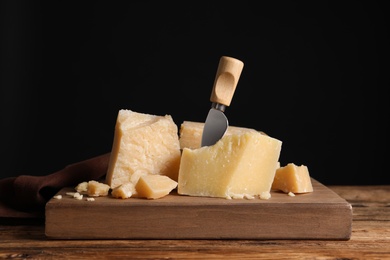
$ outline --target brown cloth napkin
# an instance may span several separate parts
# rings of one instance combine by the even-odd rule
[[[0,180],[0,217],[11,218],[44,218],[45,212],[45,205],[59,190],[65,187],[75,186],[81,182],[86,181],[102,179],[107,172],[110,152],[93,158],[69,165],[63,169],[45,176],[35,176],[23,175],[16,177],[11,177]]]

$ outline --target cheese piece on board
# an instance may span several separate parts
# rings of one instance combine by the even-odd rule
[[[92,180],[88,182],[87,189],[87,194],[90,196],[96,196],[94,197],[103,196],[107,196],[109,193],[110,186],[104,183],[99,182],[94,180]]]
[[[174,189],[177,187],[177,182],[173,180],[166,176],[158,175],[146,175],[140,177],[138,182],[135,187],[138,195],[139,197],[143,197],[149,199],[157,199],[163,197],[167,195]]]
[[[271,187],[275,174],[276,166],[280,155],[282,142],[281,141],[255,131],[236,134],[226,135],[218,141],[215,145],[202,147],[197,149],[184,148],[182,154],[178,180],[178,194],[184,195],[197,196],[219,197],[228,199],[233,198],[249,198],[254,195],[266,199],[270,198],[270,193]]]
[[[121,109],[118,113],[115,129],[114,139],[107,172],[106,177],[106,182],[113,189],[124,183],[131,182],[136,185],[140,176],[150,174],[167,175],[173,180],[177,180],[181,155],[179,139],[177,134],[178,128],[170,115],[160,116],[140,113],[125,109]]]
[[[111,191],[111,196],[117,198],[126,199],[137,195],[137,193],[135,189],[135,185],[131,182],[127,182],[129,183],[125,183],[118,186]]]
[[[201,144],[202,132],[203,134],[204,123],[200,122],[184,121],[181,125],[179,130],[180,146],[181,149],[185,148],[189,148],[193,149],[200,148]],[[225,134],[225,135],[238,134],[246,132],[257,132],[257,130],[249,128],[240,127],[234,126],[228,126],[228,128]]]
[[[293,163],[290,163],[283,167],[277,168],[272,186],[272,190],[280,190],[286,193],[292,192],[293,193],[304,193],[313,192],[313,188],[309,172],[308,167],[304,165],[298,166]]]
[[[80,193],[86,193],[88,190],[88,182],[86,181],[84,182],[82,182],[78,184],[75,188],[76,191]]]

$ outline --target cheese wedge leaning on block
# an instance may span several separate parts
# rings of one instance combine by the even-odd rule
[[[298,166],[293,163],[290,163],[283,167],[277,168],[272,186],[272,190],[280,190],[286,193],[292,192],[293,193],[304,193],[313,192],[313,187],[311,182],[311,178],[308,169],[308,167],[304,165]]]
[[[207,146],[196,149],[183,148],[178,180],[178,194],[183,195],[217,197],[230,199],[233,198],[254,198],[256,195],[263,199],[269,199],[271,195],[270,192],[281,150],[281,141],[255,131],[238,134],[226,135],[213,146]]]
[[[181,125],[179,130],[180,146],[181,149],[186,148],[196,149],[201,147],[201,142],[204,125],[204,123],[202,122],[184,121]],[[228,128],[225,134],[226,135],[236,134],[240,134],[246,132],[257,132],[257,130],[249,128],[240,127],[234,126],[228,126]]]
[[[113,189],[128,182],[132,182],[135,185],[140,177],[144,175],[151,174],[166,175],[177,182],[181,153],[177,126],[170,115],[160,116],[140,113],[125,109],[121,109],[118,113],[115,129],[114,139],[107,172],[106,177],[106,183]]]

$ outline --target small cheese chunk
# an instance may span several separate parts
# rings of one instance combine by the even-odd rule
[[[298,166],[293,163],[290,163],[285,166],[276,169],[276,171],[272,187],[273,190],[280,190],[286,193],[290,193],[290,192],[295,194],[300,193],[304,193],[313,192],[313,187],[311,181],[310,175],[309,174],[308,167],[304,165]]]
[[[75,188],[76,191],[80,193],[84,193],[87,192],[88,188],[88,182],[81,182],[83,183],[79,183]]]
[[[281,149],[282,142],[276,139],[255,131],[238,134],[226,135],[214,145],[202,147],[197,149],[184,148],[182,155],[178,181],[178,194],[194,196],[203,196],[227,198],[247,198],[253,196],[258,196],[262,199],[270,199],[270,191]]]
[[[161,116],[145,114],[122,109],[118,113],[112,149],[109,162],[108,171],[106,175],[106,182],[113,189],[122,184],[130,182],[136,184],[141,176],[149,174],[156,174],[168,176],[174,180],[177,180],[181,153],[178,134],[178,128],[170,115]]]
[[[60,195],[56,195],[52,197],[55,199],[60,199],[58,200],[62,199],[62,195],[58,194]]]
[[[291,197],[294,197],[296,195],[292,192],[288,192],[288,194],[287,195]]]
[[[204,123],[200,122],[185,121],[181,124],[179,133],[180,139],[180,149],[187,148],[193,149],[200,148],[201,144],[202,135],[204,126]],[[257,130],[249,128],[240,127],[234,126],[228,126],[228,128],[225,134],[225,135],[238,134],[246,132],[257,132]]]
[[[88,186],[87,193],[89,196],[96,196],[94,197],[101,196],[107,196],[109,193],[110,186],[104,183],[99,182],[92,180],[88,182]]]
[[[149,199],[157,199],[163,197],[167,195],[174,189],[177,187],[177,182],[173,180],[166,176],[158,175],[146,175],[140,177],[138,182],[135,187],[138,195],[139,197],[143,197]]]
[[[133,183],[129,182],[127,183],[121,184],[121,185],[117,187],[112,190],[111,195],[116,198],[126,199],[131,197],[137,193],[135,187]]]
[[[82,200],[83,196],[83,195],[77,192],[75,194],[74,192],[73,198],[77,199],[78,200]]]

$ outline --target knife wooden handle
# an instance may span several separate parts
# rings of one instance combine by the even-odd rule
[[[244,65],[242,61],[231,57],[223,56],[220,59],[215,79],[210,99],[210,101],[214,103],[218,103],[227,106],[229,106],[233,97],[236,87]]]

